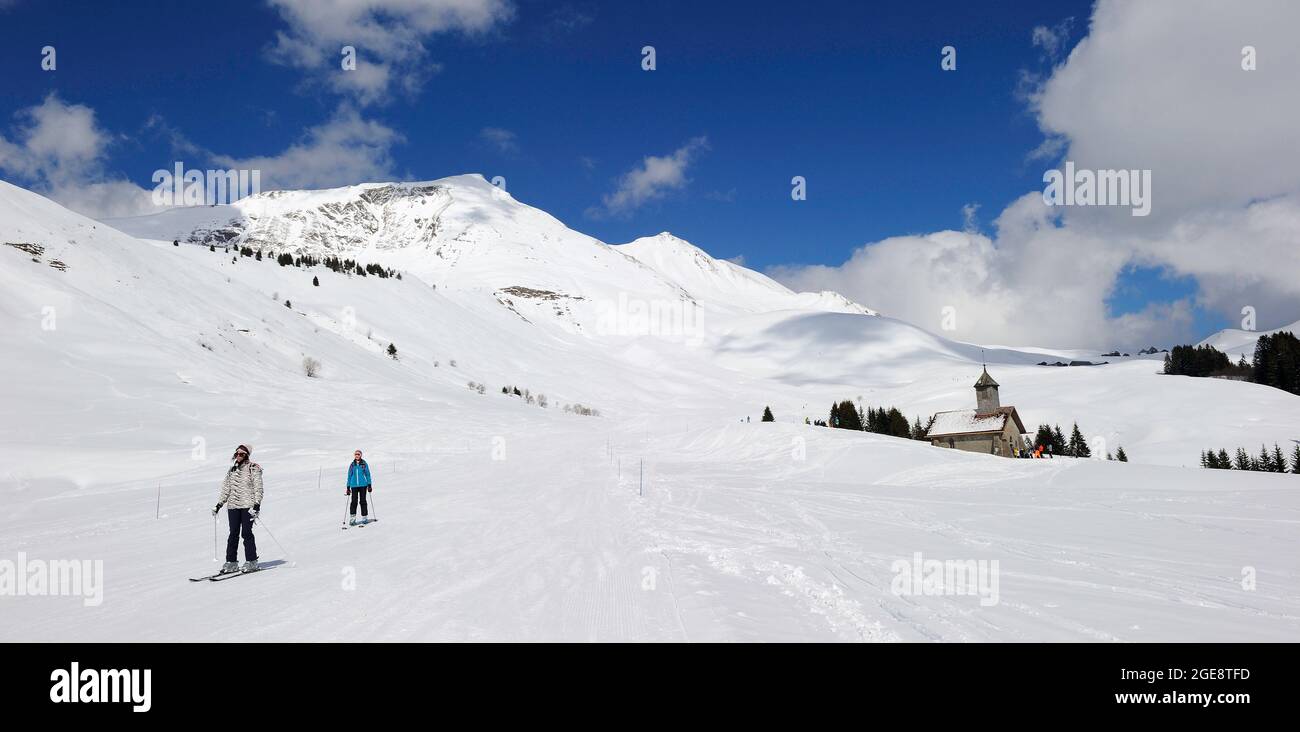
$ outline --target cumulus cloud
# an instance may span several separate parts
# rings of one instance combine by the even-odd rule
[[[106,172],[108,153],[117,137],[99,126],[94,110],[84,105],[67,103],[52,93],[39,104],[19,111],[11,134],[0,137],[0,170],[16,181],[80,213],[96,218],[117,218],[157,212],[152,190]],[[282,151],[270,155],[239,157],[210,151],[193,142],[156,115],[146,122],[145,129],[162,134],[185,167],[259,170],[263,190],[329,187],[396,178],[391,150],[405,139],[390,127],[364,118],[354,109],[342,106],[329,121],[306,130],[300,139]],[[160,161],[160,168],[171,171],[174,160]]]
[[[56,94],[50,92],[41,103],[21,110],[15,116],[16,122],[9,136],[0,136],[0,169],[21,183],[64,205],[89,215],[116,216],[135,215],[153,210],[148,191],[128,181],[108,175],[105,170],[105,159],[115,138],[99,126],[93,109],[84,105],[66,103]]]
[[[1274,0],[1233,7],[1208,0],[1134,3],[1102,0],[1095,6],[1087,34],[1049,74],[1034,78],[1026,98],[1046,139],[1035,154],[1089,169],[1152,170],[1152,215],[1133,218],[1125,208],[1044,206],[1040,190],[1024,194],[998,215],[992,238],[968,231],[893,238],[865,245],[838,267],[780,267],[772,273],[798,289],[837,289],[863,303],[937,330],[944,305],[957,308],[958,339],[1008,344],[1111,348],[1187,341],[1206,334],[1190,333],[1195,306],[1235,319],[1246,304],[1256,308],[1261,329],[1291,323],[1300,315],[1300,177],[1300,99],[1291,89],[1300,54],[1288,31],[1300,23],[1300,5]],[[1122,275],[1135,265],[1196,278],[1195,299],[1151,303],[1140,312],[1114,316],[1105,305]],[[1260,58],[1256,72],[1241,69],[1242,45],[1255,45]],[[1059,31],[1036,33],[1032,42],[1048,51],[1061,40]]]
[[[515,11],[509,0],[269,0],[289,27],[278,33],[268,55],[276,62],[309,71],[335,91],[347,95],[362,105],[383,101],[395,90],[412,95],[418,92],[428,75],[437,71],[439,65],[430,63],[425,43],[435,34],[451,32],[482,34],[509,20]],[[344,71],[341,66],[343,46],[352,46],[356,51],[356,69]]]
[[[262,189],[293,189],[334,187],[395,178],[391,151],[393,146],[405,140],[401,134],[379,122],[362,118],[356,110],[343,107],[326,123],[308,129],[300,140],[278,154],[240,158],[221,154],[212,154],[210,159],[226,168],[260,170]]]
[[[701,152],[708,149],[707,137],[702,136],[693,138],[668,156],[648,156],[621,177],[614,191],[602,197],[602,206],[588,209],[588,216],[616,215],[631,213],[646,203],[664,197],[668,192],[684,188],[689,182],[685,172]]]
[[[1129,260],[1128,242],[1092,236],[1060,225],[1056,212],[1044,204],[1040,194],[1030,192],[1005,209],[994,223],[994,237],[971,231],[949,231],[894,237],[859,248],[842,266],[776,267],[768,273],[796,290],[834,290],[884,313],[940,333],[947,307],[956,312],[955,331],[943,334],[960,340],[1009,345],[1039,345],[1057,347],[1109,347],[1118,343],[1167,341],[1171,335],[1190,336],[1190,309],[1154,308],[1124,317],[1121,324],[1109,315],[1105,302]]]

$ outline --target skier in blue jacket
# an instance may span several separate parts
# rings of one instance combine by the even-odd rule
[[[369,523],[367,500],[366,494],[372,491],[372,481],[369,466],[363,458],[361,450],[355,450],[353,462],[349,465],[347,483],[345,495],[351,495],[350,512],[350,525],[356,525],[356,513],[359,500],[362,516],[362,524]]]

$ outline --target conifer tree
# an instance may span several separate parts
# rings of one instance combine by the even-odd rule
[[[765,406],[761,421],[766,422],[775,422],[774,417],[770,409],[770,406]]]
[[[1086,458],[1091,456],[1090,449],[1080,431],[1076,422],[1073,426],[1071,435],[1065,452],[1072,457],[1081,458]]]
[[[1054,437],[1050,425],[1043,424],[1038,427],[1034,440],[1035,447],[1042,446],[1045,452],[1053,443]]]
[[[910,437],[910,427],[904,415],[897,408],[891,407],[887,414],[887,422],[888,426],[885,434],[906,439]]]
[[[1275,444],[1271,460],[1273,472],[1282,473],[1287,472],[1287,460],[1279,445]]]
[[[1244,449],[1239,447],[1236,452],[1233,465],[1234,469],[1243,471],[1252,470],[1252,461],[1250,457]]]
[[[843,429],[858,430],[862,430],[863,426],[859,417],[857,410],[851,400],[844,400],[839,404],[839,408],[837,414],[839,422],[838,426]]]
[[[1054,427],[1051,447],[1053,452],[1057,455],[1063,455],[1067,454],[1067,442],[1058,424]]]

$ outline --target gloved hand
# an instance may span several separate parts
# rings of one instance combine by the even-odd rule
[[[259,514],[260,510],[260,504],[255,504],[253,508],[250,511],[250,517],[252,520],[256,520]]]
[[[345,488],[345,496],[349,496],[351,495],[351,491],[350,488]]]
[[[369,493],[373,492],[373,487],[371,486],[367,486],[367,493]]]
[[[214,517],[216,516],[220,509],[222,504],[218,503],[214,507],[211,512]]]

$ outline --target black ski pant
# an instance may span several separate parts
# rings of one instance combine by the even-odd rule
[[[257,554],[254,536],[252,528],[253,524],[251,509],[245,508],[228,508],[229,532],[226,551],[226,562],[236,562],[240,535],[242,534],[246,561],[257,562]]]
[[[350,507],[350,513],[353,517],[357,514],[358,501],[360,502],[361,514],[364,517],[368,517],[367,496],[369,485],[350,489],[352,493]]]

